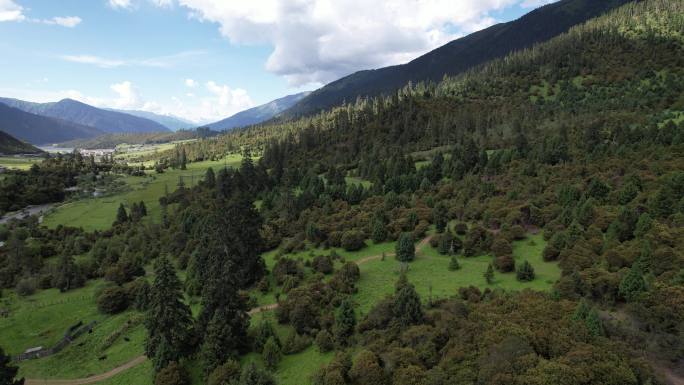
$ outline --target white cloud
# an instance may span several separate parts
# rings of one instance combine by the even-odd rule
[[[520,3],[524,0],[386,0],[380,1],[358,0],[262,0],[240,1],[208,0],[175,0],[181,5],[189,9],[191,16],[199,20],[217,23],[221,34],[235,44],[268,44],[274,46],[265,66],[269,71],[286,77],[294,87],[310,83],[325,83],[358,70],[403,63],[412,59],[464,34],[489,26],[495,22],[489,13]]]
[[[186,79],[185,82],[184,82],[187,87],[191,88],[195,88],[197,86],[197,82],[195,80],[191,79]]]
[[[131,0],[108,0],[108,5],[111,7],[116,9],[119,8],[127,9],[132,7],[132,3]]]
[[[524,0],[521,5],[521,7],[526,8],[536,8],[541,6],[559,1],[560,0]]]
[[[76,26],[82,22],[82,18],[75,16],[68,16],[66,17],[54,17],[50,19],[41,20],[40,22],[51,25],[57,25],[65,27],[72,28]]]
[[[103,68],[114,68],[126,66],[133,67],[142,67],[165,68],[172,67],[191,58],[207,54],[203,51],[185,51],[175,54],[151,58],[133,59],[119,59],[107,58],[99,56],[86,54],[78,55],[63,55],[59,57],[63,60],[76,63],[94,65]]]
[[[17,21],[22,21],[26,19],[23,13],[23,7],[22,7],[11,0],[0,0],[0,22]]]
[[[118,98],[114,99],[113,103],[116,108],[123,109],[136,109],[144,107],[145,103],[141,102],[141,99],[136,89],[135,89],[130,81],[123,81],[123,82],[111,85],[111,90],[118,94]]]

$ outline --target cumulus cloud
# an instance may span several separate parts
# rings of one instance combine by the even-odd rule
[[[266,64],[267,70],[286,77],[292,86],[299,86],[310,83],[325,83],[360,69],[373,68],[403,63],[467,33],[489,26],[495,22],[490,13],[519,3],[523,0],[388,0],[379,1],[357,0],[262,0],[240,1],[205,0],[176,0],[178,4],[190,10],[191,17],[204,21],[217,23],[222,35],[235,44],[268,44],[273,46],[273,51]]]
[[[197,82],[195,80],[191,79],[186,79],[185,81],[185,85],[190,88],[195,88],[197,86]]]
[[[65,27],[72,28],[76,26],[82,22],[82,18],[75,16],[69,16],[65,17],[53,17],[52,19],[48,19],[42,20],[43,23],[53,25],[57,25]]]
[[[23,7],[22,7],[11,0],[0,0],[0,22],[17,21],[22,21],[26,19],[23,13]]]
[[[560,0],[525,0],[521,3],[521,7],[526,8],[536,8],[541,6],[559,1]]]
[[[143,107],[145,105],[141,101],[139,94],[130,81],[123,81],[123,82],[111,85],[111,89],[119,96],[113,101],[115,108],[126,109],[135,109]]]

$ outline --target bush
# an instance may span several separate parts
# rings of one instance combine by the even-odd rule
[[[190,385],[190,380],[186,370],[175,362],[172,362],[156,374],[154,385]]]
[[[498,270],[503,273],[515,271],[515,262],[512,256],[508,255],[504,255],[504,256],[497,257],[494,264],[497,269]]]
[[[274,337],[270,337],[264,345],[262,353],[262,357],[267,368],[274,370],[277,366],[280,361],[281,357],[281,350],[279,344],[275,341]]]
[[[491,250],[496,257],[511,256],[513,251],[512,247],[509,241],[502,237],[497,237],[494,241],[492,245]]]
[[[535,276],[535,274],[534,269],[528,261],[524,261],[523,263],[518,269],[516,273],[517,280],[523,282],[528,282],[534,280]]]
[[[341,246],[347,251],[357,251],[365,247],[365,235],[361,231],[351,230],[346,232],[342,235],[341,242]]]
[[[16,286],[16,293],[21,296],[28,296],[34,294],[37,288],[37,282],[35,278],[30,277],[26,277],[19,280]]]
[[[526,236],[526,232],[524,228],[519,225],[515,225],[510,228],[510,233],[513,239],[516,240],[521,240],[525,238]]]
[[[459,222],[454,227],[455,232],[460,235],[464,235],[467,233],[468,229],[467,223]]]
[[[301,352],[308,348],[312,343],[311,338],[305,335],[299,334],[293,330],[288,336],[285,341],[283,345],[282,352],[287,355],[294,354]]]
[[[316,256],[312,262],[312,269],[317,272],[324,274],[329,274],[333,272],[334,268],[333,262],[331,256]]]
[[[315,342],[318,348],[321,353],[325,353],[334,350],[334,343],[332,334],[326,330],[321,330],[316,334]]]
[[[103,313],[108,314],[116,314],[126,310],[129,305],[129,298],[126,290],[119,286],[112,286],[104,289],[98,297],[97,302],[98,310]]]
[[[207,379],[207,385],[231,385],[236,383],[240,376],[240,364],[233,360],[228,360],[228,361],[215,369],[211,373]]]
[[[461,270],[461,267],[456,256],[452,256],[450,261],[448,269],[451,271]]]

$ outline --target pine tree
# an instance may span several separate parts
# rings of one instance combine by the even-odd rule
[[[252,362],[244,368],[239,380],[238,385],[275,385],[276,383],[274,378],[267,372],[259,368]]]
[[[401,262],[412,262],[415,258],[415,246],[413,238],[410,233],[402,233],[399,238],[397,242],[395,250],[396,254],[396,259]]]
[[[24,379],[15,379],[20,368],[11,365],[11,356],[5,355],[4,350],[0,346],[0,385],[24,385]]]
[[[181,170],[186,170],[187,168],[187,157],[185,147],[183,147],[181,148],[180,157],[180,162],[179,160]]]
[[[397,290],[396,290],[392,306],[392,310],[394,318],[400,326],[404,327],[420,323],[423,319],[423,312],[420,298],[413,285],[408,282],[404,274],[402,276],[396,285]]]
[[[173,361],[177,361],[186,354],[192,331],[192,317],[190,309],[183,301],[183,295],[181,289],[181,282],[177,277],[173,267],[166,257],[161,257],[155,264],[155,278],[149,293],[149,308],[146,315],[145,325],[148,332],[148,337],[146,343],[146,355],[152,360],[155,370],[159,370]]]
[[[493,283],[494,277],[494,270],[492,264],[489,264],[487,269],[485,273],[484,274],[487,284],[491,285]]]
[[[373,222],[372,234],[371,237],[374,243],[380,243],[386,240],[387,236],[387,232],[384,221],[380,219],[375,219]]]
[[[516,277],[518,281],[527,282],[534,280],[535,276],[535,272],[534,269],[528,261],[524,261],[522,265],[517,269],[516,273]]]
[[[619,288],[620,295],[625,298],[628,302],[632,302],[638,299],[639,295],[646,290],[646,284],[644,280],[640,262],[638,259],[632,266],[630,270],[621,281]]]
[[[598,313],[598,311],[594,308],[592,308],[587,315],[584,321],[588,331],[594,337],[602,336],[604,333],[603,325]]]
[[[450,261],[448,269],[451,271],[461,270],[460,269],[461,267],[456,256],[452,256]]]
[[[433,209],[433,219],[436,229],[437,233],[443,233],[447,227],[448,221],[448,210],[446,206],[441,202]]]
[[[270,337],[264,345],[262,353],[262,357],[267,368],[271,370],[275,370],[281,358],[281,352],[280,347],[273,337]]]
[[[128,222],[129,218],[123,203],[121,203],[117,211],[116,220],[113,225],[125,224],[124,223]]]
[[[212,318],[207,327],[202,348],[202,356],[205,367],[205,374],[209,374],[217,367],[229,359],[233,359],[237,358],[247,345],[247,329],[249,320],[245,312],[239,309],[233,309],[229,306],[222,306],[215,311]]]
[[[211,167],[207,169],[204,180],[204,183],[207,188],[213,189],[216,185],[216,179],[215,174],[212,167],[211,169]]]
[[[337,313],[334,328],[334,335],[337,342],[340,346],[344,346],[348,345],[349,339],[353,336],[356,323],[356,318],[352,302],[348,297],[342,303]]]

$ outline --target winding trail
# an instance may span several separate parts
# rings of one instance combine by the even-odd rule
[[[143,355],[135,358],[130,361],[107,372],[97,375],[85,378],[78,379],[64,380],[31,379],[26,379],[24,385],[84,385],[96,383],[110,378],[120,373],[144,363],[147,359],[147,357]]]
[[[126,363],[101,374],[79,379],[25,379],[25,385],[82,385],[93,384],[114,377],[114,376],[137,366],[143,363],[147,360],[147,356],[141,355]],[[254,315],[259,313],[277,309],[279,303],[275,303],[257,307],[252,309],[247,313],[250,315]],[[364,257],[354,262],[359,266],[372,261],[382,259],[383,254]],[[431,240],[434,235],[429,235],[420,241],[416,247],[416,254],[421,253]],[[385,257],[395,256],[395,253],[386,253]]]

